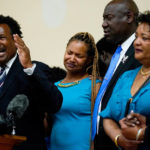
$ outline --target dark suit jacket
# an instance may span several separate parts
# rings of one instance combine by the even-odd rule
[[[45,75],[42,68],[38,67],[40,66],[44,67],[45,70],[47,66],[43,64],[37,63],[37,65],[33,74],[33,75],[29,76],[24,73],[23,68],[20,63],[18,57],[17,58],[10,69],[7,76],[1,91],[0,96],[0,114],[6,115],[6,110],[7,106],[12,99],[18,94],[24,94],[28,97],[29,101],[29,106],[22,117],[22,118],[17,120],[16,123],[16,134],[19,135],[25,136],[27,137],[27,141],[22,143],[18,146],[15,146],[13,150],[45,150],[44,134],[44,130],[43,123],[44,112],[53,113],[57,112],[61,106],[62,102],[62,96],[60,92],[58,91],[57,87],[52,84]]]
[[[132,44],[127,51],[125,55],[126,56],[128,56],[128,59],[123,63],[122,61],[119,65],[112,78],[113,79],[111,79],[104,96],[102,100],[102,105],[101,110],[103,110],[106,106],[110,97],[111,97],[112,92],[115,85],[117,81],[121,74],[123,74],[125,71],[133,69],[139,66],[140,64],[134,57],[134,49],[133,44]],[[117,148],[114,143],[115,142],[112,142],[110,138],[105,134],[102,123],[103,119],[101,117],[100,123],[98,136],[97,134],[94,141],[95,150],[110,150],[108,149],[112,150],[115,149],[117,150]]]

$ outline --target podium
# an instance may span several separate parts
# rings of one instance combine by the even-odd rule
[[[24,136],[20,136],[14,135],[3,134],[5,135],[1,135],[0,138],[0,150],[11,150],[15,144],[16,145],[17,145],[27,140],[28,139]]]

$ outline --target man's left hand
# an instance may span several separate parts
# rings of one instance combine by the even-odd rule
[[[16,34],[13,35],[13,36],[15,43],[15,44],[17,48],[18,53],[20,62],[25,69],[27,68],[31,68],[33,65],[31,61],[30,53],[29,49],[25,44],[23,40]]]

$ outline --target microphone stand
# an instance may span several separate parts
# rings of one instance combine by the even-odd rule
[[[12,130],[11,135],[16,135],[16,129],[15,131],[16,127],[15,118],[13,112],[10,112],[8,116],[9,121],[11,122]]]

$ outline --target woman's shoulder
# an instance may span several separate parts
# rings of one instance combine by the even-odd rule
[[[62,80],[60,80],[54,83],[56,86],[57,86]]]
[[[141,66],[134,69],[126,71],[122,74],[122,77],[129,77],[134,76],[138,73],[141,68],[141,67]]]

